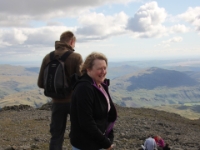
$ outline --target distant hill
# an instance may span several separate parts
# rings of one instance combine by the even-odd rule
[[[115,101],[122,106],[133,107],[154,106],[169,105],[189,103],[193,103],[200,102],[200,84],[198,74],[198,72],[193,73],[191,72],[189,73],[172,70],[158,68],[152,67],[154,68],[149,68],[141,70],[112,80],[111,83],[111,94]]]
[[[200,118],[200,103],[189,103],[192,105],[188,105],[186,102],[185,104],[181,104],[169,105],[155,106],[151,108],[158,110],[163,110],[168,112],[172,112],[178,114],[187,118],[193,119],[197,119]]]
[[[178,106],[177,108],[181,110],[190,109],[194,111],[195,112],[200,113],[200,105],[190,106],[184,105],[186,106]]]
[[[9,106],[22,104],[26,104],[30,105],[34,107],[38,107],[45,103],[49,101],[49,98],[45,97],[43,94],[43,90],[39,89],[37,85],[37,80],[39,68],[27,68],[20,66],[4,65],[0,65],[0,108],[4,107],[5,106]]]
[[[190,77],[186,74],[185,73],[173,70],[169,70],[158,68],[153,67],[151,68],[146,70],[146,72],[137,76],[133,76],[128,79],[129,82],[130,80],[131,85],[127,87],[128,92],[129,91],[132,91],[136,89],[145,89],[150,90],[155,88],[165,86],[163,87],[172,88],[183,86],[194,86],[198,84],[200,84],[196,80]]]
[[[200,71],[185,71],[184,73],[186,74],[197,81],[199,81],[200,83]]]
[[[28,68],[25,68],[26,71],[35,72],[35,73],[39,73],[40,69],[39,67],[32,67]]]
[[[113,65],[108,68],[108,73],[107,77],[111,79],[110,91],[113,101],[118,104],[122,106],[131,107],[154,107],[159,109],[173,112],[181,114],[193,118],[193,116],[198,117],[199,112],[198,107],[195,107],[195,105],[200,105],[200,72],[196,71],[191,71],[184,70],[183,72],[179,71],[153,67],[153,68],[142,69],[138,67],[124,64],[116,66]],[[5,106],[9,106],[22,104],[26,104],[36,108],[49,101],[50,101],[50,98],[44,97],[43,90],[38,88],[37,82],[39,67],[29,68],[20,66],[4,65],[0,65],[0,109]],[[188,107],[183,107],[186,109],[179,109],[183,106],[185,106],[186,102]]]

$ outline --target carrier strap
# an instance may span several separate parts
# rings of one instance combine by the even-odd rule
[[[73,53],[73,51],[69,50],[63,54],[59,59],[64,62],[71,53]],[[50,60],[53,60],[54,58],[54,52],[56,51],[52,51],[51,53],[50,51]]]

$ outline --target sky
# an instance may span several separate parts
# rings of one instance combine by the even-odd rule
[[[146,60],[153,60],[187,58],[200,58],[200,0],[185,1],[181,0],[159,0],[155,1],[147,0],[76,0],[71,1],[67,0],[22,0],[18,1],[14,0],[0,0],[0,64],[10,64],[14,63],[19,64],[41,64],[43,57],[54,49],[55,41],[58,41],[61,34],[68,30],[73,31],[77,39],[75,51],[81,54],[83,59],[93,51],[102,53],[106,55],[109,61],[123,61]]]

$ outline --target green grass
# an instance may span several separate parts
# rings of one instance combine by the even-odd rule
[[[182,105],[189,106],[200,105],[200,102],[195,102],[197,103],[193,102],[191,103],[185,103]]]
[[[158,110],[162,110],[168,112],[170,112],[178,114],[183,117],[190,119],[199,119],[200,117],[200,113],[197,113],[189,109],[190,108],[182,110],[181,110],[177,108],[183,105],[167,105],[165,106],[151,107],[152,108]]]

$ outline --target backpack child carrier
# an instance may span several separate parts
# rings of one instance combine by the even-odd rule
[[[53,50],[50,54],[50,62],[45,66],[44,73],[44,95],[48,97],[59,99],[63,99],[67,97],[68,94],[69,96],[70,90],[71,90],[66,78],[65,71],[65,65],[64,63],[67,58],[73,51],[68,51],[61,56],[60,58],[56,58],[54,55],[54,51]]]

